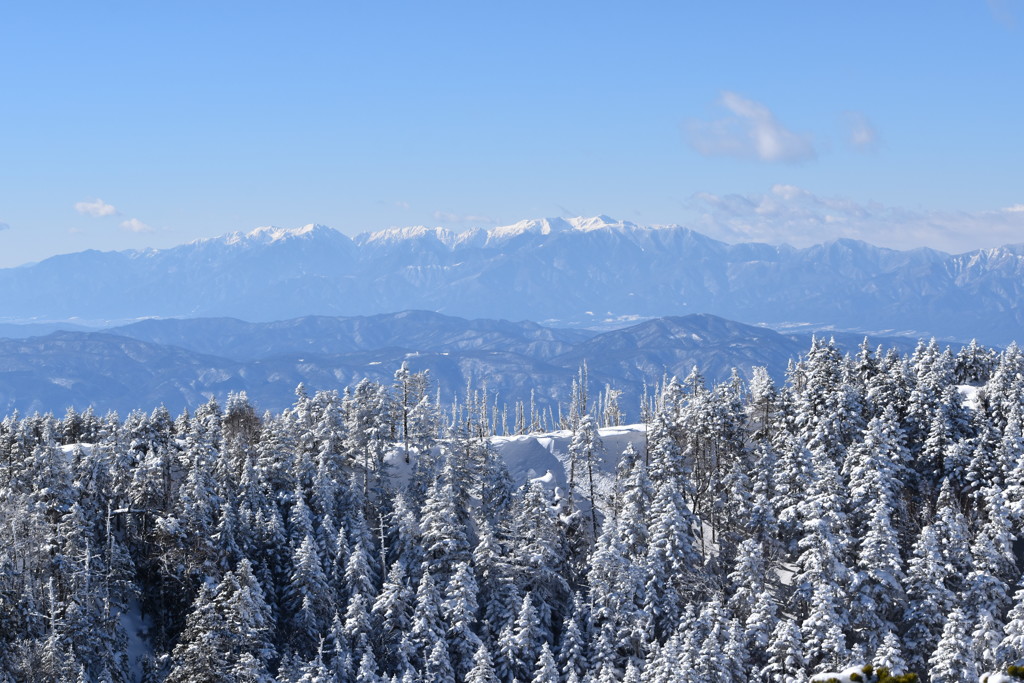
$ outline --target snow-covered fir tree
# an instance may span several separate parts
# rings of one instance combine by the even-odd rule
[[[365,380],[346,390],[310,394],[300,387],[291,410],[263,416],[242,393],[173,417],[164,409],[100,417],[88,410],[52,415],[7,416],[0,428],[0,681],[359,681],[502,681],[721,681],[804,682],[813,674],[867,664],[931,681],[974,682],[982,671],[1006,671],[1024,660],[1021,524],[1024,520],[1024,354],[1015,346],[998,353],[973,345],[956,357],[929,341],[908,357],[867,346],[845,358],[830,341],[817,340],[779,386],[762,370],[711,387],[698,370],[680,380],[667,377],[644,411],[645,426],[607,430],[629,398],[602,384],[593,393],[584,370],[559,418],[521,407],[515,430],[525,432],[562,420],[568,431],[539,437],[564,444],[564,473],[510,471],[501,454],[516,437],[494,437],[501,410],[481,387],[471,387],[453,411],[432,397],[428,376],[403,368],[387,386]],[[640,435],[624,448],[623,434]]]

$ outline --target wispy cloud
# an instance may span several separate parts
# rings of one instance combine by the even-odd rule
[[[74,205],[75,210],[79,213],[96,217],[101,217],[113,215],[117,214],[117,209],[113,206],[98,198],[94,200],[78,202]]]
[[[410,202],[405,200],[392,200],[378,199],[375,204],[382,207],[396,208],[404,210],[409,210],[411,206]]]
[[[433,211],[433,218],[443,224],[463,224],[467,223],[484,224],[496,224],[496,221],[490,217],[478,215],[463,215],[449,212],[439,211]]]
[[[1007,0],[987,0],[987,4],[991,13],[996,20],[1007,28],[1013,30],[1017,29],[1017,21],[1013,9]]]
[[[770,109],[762,103],[747,99],[736,93],[724,91],[719,100],[719,104],[730,112],[730,116],[711,121],[690,120],[686,125],[689,142],[696,151],[705,156],[728,156],[753,159],[768,162],[799,162],[816,158],[816,151],[810,136],[792,131],[781,124]]]
[[[719,195],[704,193],[695,195],[693,207],[699,212],[699,229],[724,241],[756,241],[804,246],[840,238],[853,238],[884,246],[903,249],[924,246],[955,253],[1022,241],[1024,234],[1024,205],[1019,204],[999,209],[978,212],[956,211],[916,210],[870,202],[865,203],[843,198],[819,196],[803,188],[779,184],[762,194],[735,194]]]
[[[855,148],[862,150],[870,150],[876,148],[879,140],[877,131],[866,115],[860,112],[851,111],[844,114],[844,118],[847,126],[848,138],[848,142]]]
[[[155,230],[155,229],[135,218],[131,218],[122,222],[121,227],[129,231],[136,233],[151,232]]]

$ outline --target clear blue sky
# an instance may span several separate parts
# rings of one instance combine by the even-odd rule
[[[41,2],[0,4],[0,267],[20,264],[60,252],[164,246],[268,224],[291,227],[317,221],[351,234],[398,225],[444,225],[456,230],[546,216],[603,214],[643,224],[681,223],[724,239],[806,243],[845,235],[894,246],[928,245],[953,251],[1024,240],[1024,1],[735,3],[466,2]]]

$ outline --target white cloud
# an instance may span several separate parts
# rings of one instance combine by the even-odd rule
[[[729,156],[755,159],[768,162],[799,162],[815,158],[816,152],[810,135],[793,132],[782,125],[768,107],[758,102],[747,99],[734,92],[724,91],[718,103],[733,115],[709,122],[694,120],[686,124],[690,144],[699,153],[705,156]]]
[[[102,200],[98,198],[92,201],[77,202],[74,207],[77,212],[95,217],[102,217],[116,214],[117,210],[114,206],[106,203]]]
[[[877,147],[878,143],[878,135],[876,130],[867,116],[860,112],[846,112],[844,116],[848,130],[848,140],[851,145],[857,149],[868,150]]]
[[[123,228],[134,233],[151,232],[155,229],[151,227],[135,218],[131,218],[131,219],[124,221],[119,225]]]
[[[1018,242],[1024,240],[1024,204],[982,212],[915,210],[885,205],[875,202],[858,202],[851,199],[819,196],[805,189],[790,185],[774,185],[768,193],[718,195],[706,193],[694,195],[693,207],[699,212],[697,229],[719,239],[731,242],[756,241],[775,244],[786,243],[801,247],[841,238],[857,239],[881,246],[903,249],[925,246],[954,253]]]

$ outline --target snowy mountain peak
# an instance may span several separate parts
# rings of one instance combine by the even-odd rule
[[[425,238],[433,238],[442,243],[450,246],[455,241],[456,235],[446,228],[440,227],[431,228],[422,225],[407,227],[394,227],[379,231],[361,234],[357,240],[360,245],[366,245],[370,244],[379,246],[412,240],[421,240]]]
[[[576,230],[585,232],[604,229],[615,228],[619,229],[632,227],[636,227],[634,224],[627,221],[620,221],[605,215],[601,215],[594,217],[579,217],[568,219],[568,221],[573,227]]]
[[[264,244],[269,244],[289,239],[304,237],[308,238],[320,234],[337,232],[324,225],[311,223],[301,227],[290,229],[273,226],[262,226],[245,233],[238,231],[227,234],[220,238],[225,244],[255,243]]]
[[[585,232],[608,229],[618,229],[636,227],[631,223],[620,221],[605,215],[601,215],[594,217],[582,217],[564,218],[558,217],[524,220],[511,225],[493,228],[487,231],[487,243],[492,244],[499,244],[524,234],[531,234],[544,236],[571,231]]]
[[[544,218],[523,220],[510,225],[496,227],[487,231],[488,242],[500,242],[526,234],[547,235],[572,229],[574,225],[562,218]]]
[[[625,227],[636,227],[631,223],[619,221],[604,215],[593,217],[581,217],[569,218],[553,217],[522,220],[513,224],[486,229],[480,228],[457,232],[441,227],[430,228],[425,226],[395,227],[379,231],[361,234],[355,240],[358,244],[380,246],[398,243],[411,240],[416,241],[433,238],[450,248],[487,246],[494,247],[502,246],[512,239],[525,235],[547,236],[572,231],[584,232],[605,229],[621,229]]]
[[[804,248],[744,242],[730,245],[677,225],[642,226],[601,215],[590,217],[532,219],[504,226],[458,232],[439,227],[395,228],[352,238],[317,224],[291,229],[270,226],[169,249],[124,253],[88,252],[53,258],[31,267],[0,270],[0,290],[8,294],[1,318],[8,322],[77,318],[107,320],[146,317],[228,316],[260,320],[313,314],[352,315],[415,308],[465,316],[537,320],[596,327],[653,317],[706,310],[729,318],[783,325],[798,324],[891,334],[900,333],[1000,343],[1021,339],[1024,322],[1024,245],[953,255],[925,250],[897,251],[846,239]]]

